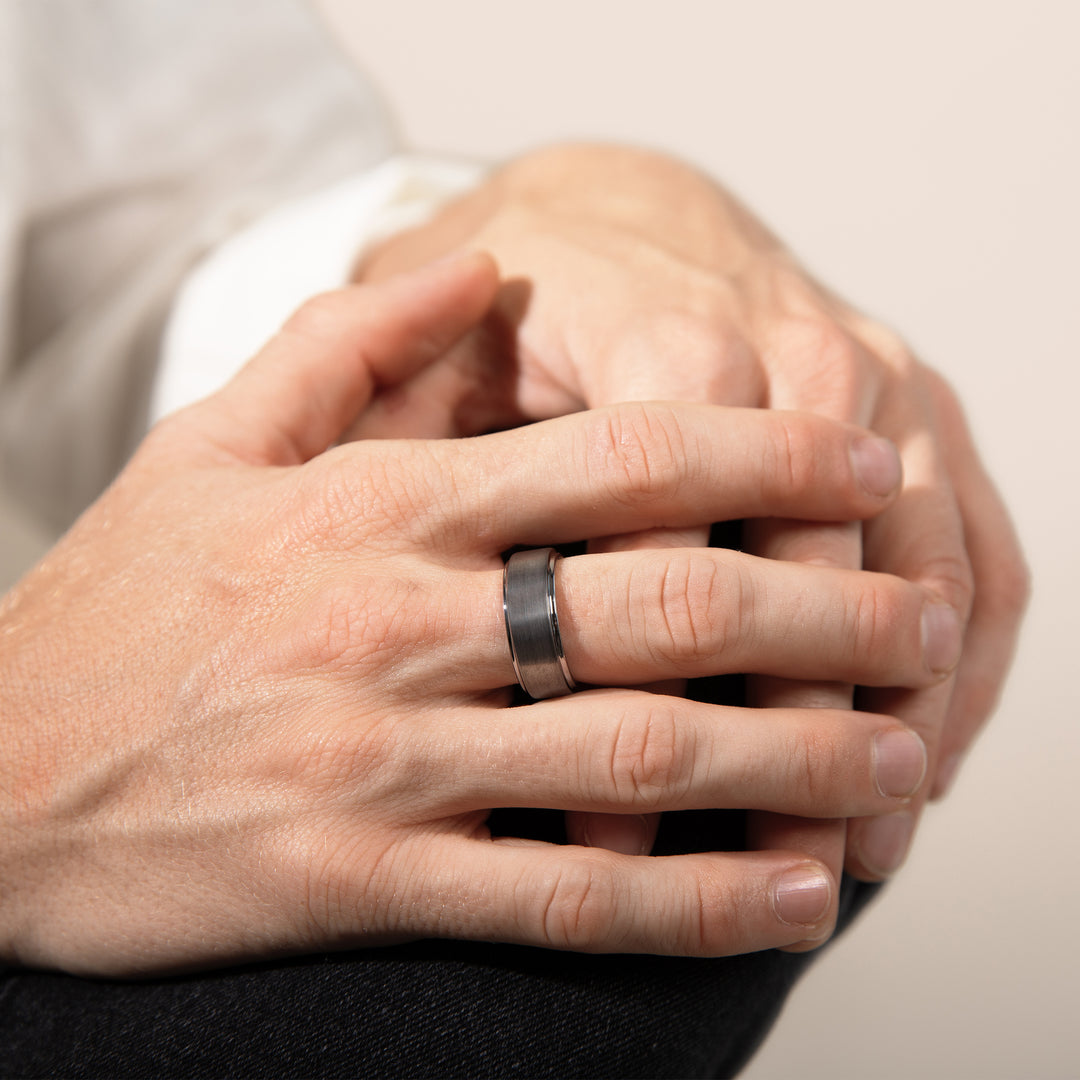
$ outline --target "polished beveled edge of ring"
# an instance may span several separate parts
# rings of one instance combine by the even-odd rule
[[[516,676],[523,690],[535,700],[565,695],[575,690],[576,686],[565,657],[559,627],[555,589],[555,566],[561,557],[555,549],[551,547],[514,552],[504,566],[503,589],[503,609],[509,647]]]

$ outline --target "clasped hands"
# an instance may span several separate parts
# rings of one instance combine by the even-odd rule
[[[457,248],[480,247],[495,254],[506,280],[491,316],[446,358],[375,402],[355,431],[376,436],[388,425],[410,424],[417,434],[463,435],[626,400],[680,400],[807,412],[867,427],[896,443],[903,461],[904,490],[863,526],[771,516],[745,523],[742,547],[760,556],[821,566],[883,571],[921,585],[950,606],[963,630],[963,653],[954,675],[938,686],[916,690],[859,688],[859,707],[898,716],[920,733],[929,751],[928,780],[907,807],[887,816],[826,822],[768,814],[751,814],[750,839],[755,847],[796,848],[817,855],[838,875],[842,867],[863,880],[882,880],[902,864],[926,799],[946,794],[969,747],[995,706],[1012,656],[1028,589],[1028,575],[1009,516],[977,456],[957,399],[942,379],[915,359],[896,335],[853,309],[808,276],[782,244],[732,196],[705,176],[663,155],[616,146],[568,145],[541,150],[512,162],[428,225],[389,241],[360,267],[359,279],[371,281]],[[797,680],[786,674],[748,679],[748,697],[755,706],[851,707],[853,687],[813,676]],[[627,850],[651,843],[656,820],[591,817],[589,829],[574,815],[570,835]],[[602,539],[596,550],[707,543],[707,528],[651,531]]]
[[[0,955],[10,961],[91,973],[132,974],[437,935],[578,949],[714,955],[820,941],[830,930],[836,891],[835,829],[808,819],[875,821],[919,806],[935,751],[917,708],[852,712],[849,702],[781,700],[790,679],[876,688],[882,703],[937,702],[961,653],[963,621],[942,591],[902,576],[669,544],[716,520],[821,523],[775,526],[764,546],[799,555],[823,539],[851,535],[830,522],[883,521],[910,495],[891,444],[854,425],[819,415],[703,404],[615,404],[471,439],[339,441],[417,421],[408,404],[428,379],[455,381],[474,361],[507,292],[489,258],[477,254],[310,302],[224,391],[158,425],[118,481],[4,601],[0,722],[8,752],[0,766]],[[762,812],[758,850],[649,859],[599,847],[545,845],[488,835],[487,814],[496,806],[551,806],[589,815],[635,816],[691,807],[740,807]],[[560,612],[567,655],[578,680],[599,688],[559,700],[508,710],[513,677],[500,608],[501,555],[510,547],[593,539],[598,551],[560,564]],[[767,711],[726,708],[624,687],[729,671],[760,674]],[[491,402],[472,392],[490,427]]]

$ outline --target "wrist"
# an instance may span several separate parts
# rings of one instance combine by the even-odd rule
[[[782,245],[726,191],[694,167],[658,151],[614,144],[564,143],[541,148],[507,162],[425,224],[396,234],[373,248],[356,269],[354,281],[376,280],[411,269],[460,248],[485,247],[511,270],[522,239],[548,235],[553,227],[562,234],[592,235],[602,247],[606,237],[636,238],[647,247],[661,247],[678,258],[717,271],[735,272],[764,251],[782,251]]]

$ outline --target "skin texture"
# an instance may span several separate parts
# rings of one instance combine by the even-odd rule
[[[437,362],[485,317],[501,286],[491,258],[473,254],[382,284],[319,297],[307,304],[225,390],[157,426],[113,486],[3,602],[0,619],[0,956],[6,962],[112,976],[198,968],[244,959],[441,935],[585,950],[714,955],[795,944],[828,933],[837,884],[834,869],[803,851],[776,849],[644,859],[599,848],[491,838],[485,823],[492,807],[551,806],[580,813],[634,816],[694,807],[746,807],[775,814],[844,818],[892,814],[916,805],[927,765],[923,741],[895,717],[845,709],[774,710],[759,724],[746,711],[619,687],[629,682],[741,671],[933,692],[946,684],[960,650],[959,628],[927,650],[921,627],[935,603],[928,590],[891,575],[775,563],[745,554],[696,548],[586,554],[559,563],[558,584],[569,661],[580,679],[609,686],[509,713],[513,675],[500,609],[501,555],[508,547],[584,540],[656,529],[692,530],[705,521],[766,516],[835,522],[882,516],[898,497],[895,449],[861,429],[810,415],[698,405],[624,404],[469,440],[338,442],[373,399]]]
[[[919,731],[930,752],[930,781],[904,813],[888,820],[809,821],[772,815],[751,815],[750,840],[756,846],[800,849],[866,880],[881,880],[900,867],[926,800],[946,793],[973,739],[992,712],[1012,655],[1028,591],[1028,574],[1008,515],[979,461],[956,398],[942,379],[916,360],[895,334],[852,309],[810,277],[776,238],[728,193],[692,169],[659,154],[614,146],[556,146],[514,161],[429,224],[388,241],[356,270],[359,280],[376,280],[452,250],[482,247],[497,256],[506,279],[492,315],[445,359],[374,403],[355,432],[373,436],[406,416],[416,435],[470,434],[620,401],[662,399],[805,411],[870,428],[897,443],[903,460],[905,486],[893,504],[864,527],[776,518],[746,524],[743,547],[761,556],[821,566],[871,569],[900,576],[935,593],[962,629],[965,647],[954,677],[929,690],[860,692],[859,706],[896,715]],[[850,708],[853,688],[844,680],[751,679],[750,701],[759,706]],[[625,851],[649,849],[656,820],[572,818],[572,836]],[[701,529],[607,537],[599,544],[606,550],[705,543]]]

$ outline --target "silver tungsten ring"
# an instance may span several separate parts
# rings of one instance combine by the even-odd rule
[[[529,696],[536,700],[565,695],[577,689],[563,651],[558,620],[555,591],[555,566],[561,556],[551,547],[513,553],[505,564],[503,583],[503,609],[510,652],[518,682]]]

